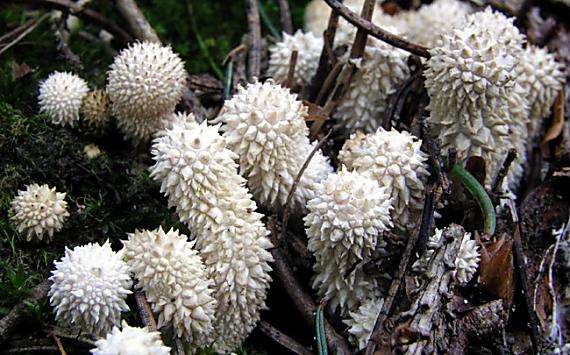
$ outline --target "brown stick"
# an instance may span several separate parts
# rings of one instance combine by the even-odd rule
[[[65,350],[61,341],[57,335],[53,334],[52,335],[56,343],[61,355],[67,355],[67,354]]]
[[[282,31],[288,34],[292,34],[293,32],[293,27],[291,17],[291,15],[288,2],[287,0],[278,0],[278,2],[280,10],[280,21],[282,29]]]
[[[45,280],[36,286],[35,286],[30,296],[24,299],[13,307],[11,311],[4,317],[0,321],[0,345],[7,340],[18,326],[22,323],[25,311],[29,303],[36,303],[41,302],[45,297],[46,299],[51,284],[50,280]]]
[[[261,30],[259,14],[256,0],[247,0],[247,17],[249,32],[248,38],[249,42],[249,50],[248,77],[248,81],[252,82],[254,78],[259,78],[261,71]]]
[[[492,189],[491,191],[496,194],[498,194],[504,179],[508,173],[511,164],[514,160],[516,157],[516,150],[514,149],[510,149],[498,173],[493,184]]]
[[[383,29],[364,19],[353,12],[337,0],[324,0],[334,11],[336,11],[349,22],[360,29],[364,30],[370,35],[396,47],[425,58],[431,58],[427,48],[410,42]]]
[[[313,316],[316,311],[316,307],[309,293],[305,291],[297,279],[288,265],[282,252],[277,246],[270,251],[275,260],[273,264],[275,275],[286,291],[289,297],[300,312],[306,324],[312,329],[314,321]],[[330,323],[325,319],[325,328],[328,346],[331,351],[335,354],[341,354],[346,355],[351,354],[350,348],[344,338],[338,335]],[[269,219],[268,226],[271,232],[272,241],[274,245],[278,244],[274,219]]]
[[[298,55],[298,51],[294,50],[291,54],[286,81],[285,80],[284,86],[290,89],[293,89],[295,81],[295,70],[297,62]]]
[[[37,19],[33,19],[20,26],[6,35],[2,36],[2,39],[6,39],[7,43],[5,44],[0,44],[0,55],[16,44],[37,28],[45,19],[49,17],[48,12]],[[12,39],[11,37],[16,37]]]
[[[289,350],[294,353],[300,355],[311,355],[314,353],[308,349],[286,334],[280,331],[267,322],[262,320],[258,325],[258,329],[264,334],[273,340]]]
[[[135,290],[135,297],[138,309],[142,320],[146,327],[152,332],[157,331],[157,325],[152,313],[150,306],[147,301],[144,291],[140,290]]]
[[[117,9],[121,15],[126,21],[129,28],[136,38],[140,40],[153,42],[157,43],[161,43],[160,39],[134,0],[116,0],[116,5]]]
[[[33,6],[46,7],[52,9],[56,9],[72,13],[90,22],[98,25],[104,28],[114,35],[114,36],[120,44],[125,44],[133,41],[133,37],[127,32],[101,14],[88,8],[83,9],[74,3],[68,0],[11,0],[11,2],[19,4],[25,3]]]

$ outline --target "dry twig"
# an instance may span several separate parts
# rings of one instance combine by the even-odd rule
[[[267,322],[262,320],[258,325],[258,329],[264,334],[276,342],[283,346],[289,350],[293,353],[300,355],[311,355],[314,353],[308,349],[286,334],[280,331]]]
[[[149,303],[147,301],[144,291],[140,290],[135,290],[135,297],[139,313],[143,322],[148,329],[148,330],[153,332],[157,331],[157,325],[152,313]]]
[[[50,15],[46,13],[37,19],[33,19],[29,21],[18,27],[9,33],[4,35],[0,39],[0,55],[16,44],[37,28],[48,16]]]
[[[278,0],[278,2],[280,10],[280,21],[282,29],[282,31],[288,34],[292,34],[293,32],[293,28],[289,6],[287,0]]]
[[[115,0],[118,11],[126,21],[129,28],[136,38],[140,40],[148,41],[157,43],[161,42],[156,32],[144,16],[144,15],[134,0]]]
[[[247,17],[249,32],[248,38],[249,46],[249,59],[247,77],[248,81],[252,82],[254,78],[259,78],[261,71],[261,30],[259,14],[256,0],[247,0]]]

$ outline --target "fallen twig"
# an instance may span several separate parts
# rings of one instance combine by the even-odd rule
[[[277,246],[271,250],[274,261],[273,265],[276,278],[278,279],[292,301],[300,312],[306,324],[312,329],[313,327],[313,316],[316,311],[316,307],[312,300],[311,296],[305,291],[297,279],[288,265],[282,252]],[[343,355],[352,354],[346,341],[342,336],[338,335],[330,323],[325,318],[325,328],[328,346],[334,354]],[[268,222],[268,226],[271,233],[272,241],[274,245],[278,245],[276,232],[275,221],[272,217]]]
[[[259,78],[261,71],[261,31],[259,13],[256,0],[247,0],[247,17],[249,32],[248,38],[249,50],[249,61],[248,65],[247,78],[249,82],[252,82],[254,78]]]
[[[153,332],[157,330],[157,325],[152,313],[150,306],[147,301],[144,291],[140,290],[135,290],[135,297],[140,316],[143,322],[148,329],[148,330]]]
[[[52,335],[53,337],[61,354],[62,355],[67,355],[66,351],[65,350],[61,341],[57,335],[53,334]]]
[[[297,62],[298,55],[298,51],[297,50],[293,50],[293,51],[290,58],[287,76],[285,83],[283,83],[283,86],[288,87],[286,88],[293,89],[294,88],[295,70]]]
[[[292,352],[299,355],[312,355],[313,352],[299,343],[295,340],[284,333],[280,331],[267,322],[262,320],[258,325],[258,329],[264,334],[273,340],[286,348]]]
[[[286,200],[283,210],[281,240],[284,240],[290,212],[290,207],[291,201],[298,186],[304,172],[308,166],[311,160],[318,150],[319,150],[331,133],[333,131],[329,131],[314,147],[310,153],[305,160],[298,173],[294,180]]]
[[[504,179],[508,173],[510,166],[516,157],[516,149],[510,149],[500,169],[497,174],[491,190],[494,194],[499,194],[502,183]]]
[[[0,320],[0,344],[6,341],[14,331],[16,327],[22,323],[28,303],[37,303],[46,298],[51,284],[50,280],[45,280],[33,288],[30,296],[22,300],[12,308],[10,312]]]
[[[278,0],[279,7],[280,11],[280,20],[283,33],[284,32],[288,34],[292,34],[293,32],[293,28],[290,11],[289,7],[288,2],[287,0]]]
[[[49,15],[48,12],[37,19],[33,19],[29,21],[15,29],[11,32],[3,36],[2,35],[2,39],[9,42],[0,44],[0,55],[19,42],[29,34],[35,30]],[[15,36],[14,39],[9,40],[11,36]]]
[[[349,22],[360,29],[365,31],[372,36],[396,47],[417,55],[426,58],[431,58],[427,48],[410,42],[383,29],[375,25],[369,21],[359,16],[353,12],[347,7],[337,0],[324,0],[332,9],[338,13]]]
[[[134,0],[115,0],[115,2],[117,9],[121,15],[126,21],[129,28],[135,37],[140,40],[148,41],[157,43],[161,42],[156,32],[152,27]]]

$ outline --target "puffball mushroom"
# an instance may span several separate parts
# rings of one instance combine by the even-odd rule
[[[118,126],[127,138],[131,139],[136,143],[149,140],[153,134],[167,126],[172,113],[182,96],[187,77],[183,62],[180,58],[170,47],[150,42],[137,42],[122,50],[115,58],[107,75],[108,82],[106,87],[111,103],[112,113],[116,117]]]
[[[361,173],[371,174],[376,179],[381,187],[386,187],[386,191],[393,199],[392,221],[401,229],[407,229],[413,222],[413,216],[419,213],[423,209],[424,185],[429,174],[426,162],[429,156],[420,150],[422,142],[408,132],[399,132],[393,129],[389,132],[380,127],[375,133],[366,135],[361,132],[354,134],[345,143],[339,153],[339,159],[342,164]]]
[[[283,40],[277,43],[269,48],[270,53],[268,73],[272,78],[278,82],[283,82],[287,79],[292,52],[297,50],[298,54],[294,74],[294,84],[297,86],[307,86],[316,72],[323,45],[323,38],[314,36],[311,32],[305,33],[299,30],[293,36],[283,32]]]
[[[348,332],[350,335],[350,341],[357,346],[359,350],[363,350],[367,345],[374,328],[378,316],[383,306],[384,300],[381,298],[367,298],[359,307],[356,311],[349,311],[350,318],[343,320],[343,323],[349,327]]]
[[[110,123],[112,115],[111,111],[110,100],[105,90],[97,89],[86,94],[83,100],[80,110],[83,120],[88,128],[90,130],[96,133],[103,133]]]
[[[213,340],[212,336],[216,300],[212,298],[212,291],[213,281],[207,277],[205,268],[197,251],[193,249],[195,241],[188,242],[186,236],[173,229],[166,232],[160,227],[154,231],[147,230],[137,231],[128,235],[128,240],[122,241],[124,246],[124,258],[138,281],[137,286],[143,289],[154,312],[158,314],[158,328],[171,327],[177,337],[183,339],[194,351],[210,345]]]
[[[110,333],[107,334],[105,338],[99,340],[95,343],[96,348],[89,350],[94,355],[166,355],[170,354],[170,348],[165,346],[161,340],[159,332],[150,332],[147,328],[131,327],[123,320],[121,329],[115,326]]]
[[[11,220],[16,226],[17,233],[25,233],[27,242],[33,239],[41,241],[47,233],[49,242],[53,237],[54,233],[61,230],[65,221],[69,215],[65,199],[66,193],[57,192],[55,187],[51,188],[47,185],[30,184],[26,186],[26,190],[18,190],[18,195],[11,201]]]
[[[428,108],[431,112],[428,120],[432,123],[433,131],[442,141],[442,152],[452,147],[456,149],[458,159],[461,163],[471,156],[481,156],[487,163],[487,184],[494,178],[510,147],[517,146],[514,136],[509,137],[510,118],[508,113],[509,97],[515,84],[516,68],[524,39],[509,19],[488,9],[468,16],[466,25],[460,29],[454,30],[452,34],[442,36],[430,51],[431,57],[427,62],[427,69],[424,73],[426,78],[425,85],[430,97]]]
[[[340,121],[339,126],[345,127],[350,133],[358,129],[368,132],[374,132],[382,123],[387,105],[388,96],[396,91],[398,84],[410,74],[407,63],[408,53],[375,39],[369,39],[369,44],[366,46],[362,58],[350,59],[358,69],[354,76],[346,93],[343,97],[334,115]],[[387,30],[397,33],[395,29],[391,27]]]
[[[455,260],[455,269],[453,275],[456,281],[462,284],[469,282],[473,277],[479,266],[480,256],[476,242],[471,239],[471,233],[465,233],[465,235],[460,246],[459,252]]]
[[[212,345],[216,351],[227,352],[240,345],[253,329],[260,318],[259,311],[265,307],[265,299],[269,285],[272,256],[267,250],[273,246],[267,238],[269,233],[261,221],[262,215],[255,212],[256,205],[245,187],[246,180],[237,173],[237,155],[226,148],[227,142],[218,133],[219,126],[194,123],[192,115],[179,115],[172,127],[161,132],[153,142],[151,153],[156,163],[151,168],[151,177],[161,182],[161,191],[167,195],[169,206],[175,206],[181,221],[187,224],[196,239],[196,245],[203,259],[209,277],[214,280],[214,297],[218,302],[214,326],[216,342]]]
[[[276,210],[283,208],[297,174],[314,147],[309,141],[309,131],[305,122],[309,110],[289,90],[269,80],[263,83],[255,82],[244,87],[239,85],[237,94],[225,102],[221,111],[213,123],[223,123],[221,130],[230,150],[238,155],[240,174],[247,178],[248,185],[255,199],[261,204]],[[325,156],[318,150],[310,162],[302,177],[293,197],[291,209],[304,208],[307,200],[315,196],[314,184],[325,178],[333,170]]]
[[[55,125],[74,127],[79,118],[79,113],[83,98],[87,95],[89,89],[86,81],[74,74],[66,72],[53,72],[40,84],[38,100],[39,100],[40,112],[47,114],[51,120],[51,123]]]
[[[122,259],[122,253],[116,253],[111,248],[108,240],[102,245],[92,243],[70,249],[66,248],[64,257],[59,261],[54,262],[56,268],[50,278],[52,284],[48,295],[51,306],[55,308],[55,319],[67,326],[76,326],[83,331],[101,336],[110,331],[113,326],[119,325],[121,318],[121,312],[127,311],[128,307],[125,301],[127,295],[131,293],[130,288],[132,284],[128,266]]]
[[[473,11],[473,7],[468,3],[456,0],[436,0],[430,4],[421,6],[417,11],[408,11],[403,13],[402,17],[405,19],[406,27],[403,31],[407,38],[413,42],[430,48],[434,46],[440,35],[446,34],[455,28],[459,27],[466,22],[465,17]]]
[[[328,305],[334,310],[339,304],[343,313],[357,304],[368,295],[374,294],[377,284],[375,280],[364,273],[363,266],[369,259],[376,246],[380,233],[392,226],[390,214],[392,200],[385,188],[381,188],[373,178],[359,173],[342,170],[335,174],[330,174],[326,180],[316,185],[317,193],[314,199],[309,200],[307,207],[310,213],[304,218],[308,241],[308,248],[315,256],[313,288],[317,290],[318,295],[328,301]]]

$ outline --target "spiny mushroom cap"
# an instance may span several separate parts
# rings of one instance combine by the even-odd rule
[[[97,133],[103,133],[110,123],[112,114],[111,113],[111,109],[109,97],[105,91],[101,89],[97,89],[89,92],[84,97],[80,111],[89,129]]]
[[[545,49],[529,44],[522,54],[520,64],[522,73],[518,82],[525,90],[531,105],[529,129],[534,136],[543,119],[548,117],[551,112],[551,108],[558,93],[562,88],[565,78],[564,69],[563,65],[557,62],[554,55],[550,53]]]
[[[309,132],[305,122],[308,109],[287,89],[270,81],[263,83],[255,82],[244,87],[238,87],[238,93],[225,103],[219,115],[213,122],[225,124],[220,128],[229,148],[239,156],[240,174],[246,178],[255,199],[262,204],[277,210],[281,209],[285,203],[298,172],[313,148],[308,138]],[[333,170],[321,151],[317,151],[303,175],[297,188],[292,202],[302,209],[305,205],[307,200],[314,197],[314,184],[325,178]]]
[[[150,42],[137,42],[122,50],[115,59],[107,76],[108,82],[106,90],[112,103],[112,111],[117,120],[119,127],[128,138],[136,140],[148,140],[153,133],[163,128],[160,124],[161,117],[172,113],[182,96],[187,76],[183,62],[180,58],[170,47]]]
[[[144,290],[154,312],[158,313],[158,327],[172,327],[176,336],[182,338],[193,346],[194,350],[210,345],[213,340],[212,335],[216,301],[211,297],[213,281],[207,277],[205,268],[197,252],[193,248],[195,242],[188,242],[186,236],[173,229],[165,232],[160,227],[154,231],[147,230],[137,231],[128,235],[128,240],[123,241],[125,260],[138,281],[137,286]]]
[[[312,78],[316,72],[323,45],[323,38],[314,36],[311,32],[305,33],[299,30],[293,35],[283,33],[283,40],[277,43],[269,48],[270,54],[268,73],[276,82],[283,82],[287,79],[289,70],[291,56],[294,50],[298,52],[294,75],[294,85],[299,86],[306,86],[310,84]]]
[[[363,350],[367,345],[374,328],[378,315],[382,309],[384,301],[382,298],[367,298],[356,311],[349,311],[350,318],[342,321],[349,327],[348,331],[351,335],[350,340],[354,345],[358,346],[358,350]]]
[[[11,220],[16,226],[18,233],[25,233],[27,242],[33,239],[42,240],[46,233],[49,237],[48,241],[52,239],[55,232],[61,230],[66,219],[69,215],[65,199],[66,193],[61,193],[56,191],[55,187],[51,188],[46,184],[42,185],[34,184],[26,185],[26,190],[19,190],[17,196],[11,201]]]
[[[92,243],[70,249],[66,248],[64,257],[59,261],[54,262],[56,268],[52,273],[51,279],[52,283],[49,293],[50,303],[55,309],[57,320],[68,326],[77,326],[82,330],[95,335],[104,335],[121,322],[121,312],[129,310],[125,300],[127,295],[131,293],[130,288],[132,283],[129,272],[129,267],[122,259],[122,254],[112,251],[108,240],[107,241],[102,245]]]
[[[315,255],[316,261],[314,268],[316,274],[313,283],[313,288],[317,289],[319,296],[329,300],[329,305],[334,310],[339,304],[343,310],[349,309],[365,296],[373,291],[376,285],[373,279],[368,280],[362,269],[363,263],[369,259],[372,252],[376,247],[379,234],[392,226],[390,214],[392,200],[384,188],[380,188],[372,177],[355,172],[341,170],[336,174],[332,174],[317,186],[317,196],[308,202],[309,214],[304,218],[308,239],[308,249]],[[355,264],[359,264],[350,274],[346,275]]]
[[[366,135],[360,132],[352,135],[350,139],[346,141],[342,149],[339,153],[339,159],[342,164],[361,173],[371,174],[393,199],[392,221],[399,227],[405,229],[412,222],[411,217],[422,209],[424,184],[429,174],[427,170],[427,155],[420,150],[421,141],[406,131],[400,132],[393,129],[389,132],[380,127],[375,133]]]
[[[484,11],[480,11],[467,16],[468,27],[475,25],[481,28],[486,28],[494,35],[496,40],[503,46],[508,47],[508,50],[512,52],[512,54],[517,56],[521,54],[523,46],[526,41],[525,35],[521,33],[519,29],[514,24],[514,17],[506,17],[503,13],[494,10],[489,6],[487,6]]]
[[[351,60],[358,69],[351,82],[349,89],[342,99],[334,117],[340,120],[339,125],[347,128],[350,133],[358,129],[373,133],[382,123],[387,105],[387,97],[396,91],[398,84],[410,74],[407,63],[408,53],[379,41],[370,40],[361,58]],[[398,33],[392,28],[387,28],[393,32]]]
[[[170,354],[170,348],[165,346],[161,340],[159,332],[149,332],[147,328],[131,327],[123,320],[121,330],[116,325],[108,335],[104,338],[98,340],[95,344],[97,347],[89,351],[94,355],[115,355],[119,354],[124,355],[166,355]]]
[[[458,282],[462,284],[469,282],[473,277],[479,266],[480,256],[476,242],[471,239],[471,233],[466,233],[462,241],[459,251],[455,261],[455,269],[453,275]]]
[[[40,112],[47,114],[53,124],[57,125],[74,127],[79,118],[79,113],[83,98],[88,93],[89,89],[86,81],[74,74],[66,72],[53,72],[40,84],[38,100],[39,100]]]
[[[418,11],[410,11],[406,12],[401,16],[406,20],[407,27],[404,31],[405,35],[413,42],[430,48],[435,45],[439,36],[446,34],[455,28],[459,27],[466,22],[466,16],[474,10],[468,3],[455,0],[436,0],[430,4],[421,6]]]
[[[255,212],[256,206],[244,185],[246,181],[237,173],[236,154],[227,149],[225,140],[218,134],[218,127],[181,120],[175,122],[172,128],[165,130],[154,140],[152,152],[156,164],[151,167],[151,176],[162,182],[161,189],[168,197],[170,206],[176,206],[180,219],[186,223],[196,237],[196,245],[204,261],[209,277],[214,280],[214,297],[218,302],[214,327],[216,341],[212,347],[217,351],[227,352],[240,345],[253,329],[260,318],[259,311],[265,307],[265,299],[270,280],[269,274],[272,257],[267,250],[273,246],[267,238],[268,232],[261,221],[262,215]]]

